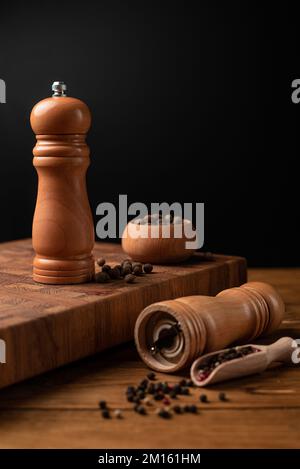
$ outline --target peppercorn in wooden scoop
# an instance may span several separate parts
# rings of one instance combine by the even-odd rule
[[[284,337],[269,346],[259,345],[245,345],[219,351],[204,355],[195,360],[191,368],[191,378],[196,385],[201,387],[227,380],[257,373],[260,373],[270,366],[273,362],[292,363],[292,354],[295,349],[293,339],[289,337]]]

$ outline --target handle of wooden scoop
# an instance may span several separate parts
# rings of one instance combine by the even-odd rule
[[[287,337],[283,337],[272,344],[266,347],[265,351],[266,349],[267,359],[268,365],[274,362],[292,363],[292,354],[295,349],[294,343],[294,339]]]

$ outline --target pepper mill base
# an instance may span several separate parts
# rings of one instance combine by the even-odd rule
[[[76,284],[89,282],[93,279],[95,272],[94,257],[90,256],[82,258],[72,259],[55,259],[43,258],[39,256],[35,256],[33,264],[33,280],[38,283],[59,285],[66,284]]]

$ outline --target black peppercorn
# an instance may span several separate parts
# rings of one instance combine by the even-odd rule
[[[142,268],[141,266],[137,265],[135,267],[134,266],[132,271],[134,275],[138,276],[142,274],[143,273]]]
[[[155,391],[159,391],[162,390],[162,383],[160,382],[156,383],[155,382],[154,387]]]
[[[169,394],[172,399],[176,399],[177,397],[177,395],[175,391],[173,390],[175,389],[172,389]]]
[[[127,389],[127,391],[125,392],[130,393],[135,393],[135,391],[136,391],[134,386],[128,386]]]
[[[96,262],[97,262],[98,265],[102,267],[105,263],[106,262],[104,258],[98,258]]]
[[[208,401],[206,394],[201,394],[199,398],[199,400],[203,403],[207,403]]]
[[[192,380],[188,380],[186,384],[186,386],[191,387],[195,386],[194,385],[193,381]]]
[[[101,400],[99,403],[99,408],[102,409],[102,410],[107,408],[107,404],[105,400]]]
[[[153,267],[150,263],[146,263],[145,265],[144,263],[143,269],[146,274],[150,274],[152,272],[153,268]]]
[[[146,415],[146,410],[144,406],[139,405],[136,410],[140,415]]]
[[[154,399],[158,401],[158,400],[162,400],[164,397],[164,395],[160,393],[156,393],[155,395],[154,393]]]
[[[132,260],[129,258],[125,259],[121,262],[122,265],[126,263],[132,264]]]
[[[146,388],[148,384],[148,379],[143,379],[140,384],[139,386],[145,389],[146,389]]]
[[[163,393],[168,394],[170,392],[170,388],[168,384],[169,383],[163,383],[162,388]]]
[[[140,402],[140,398],[138,396],[134,396],[133,398],[133,402],[137,404],[141,403]]]
[[[222,401],[226,401],[228,400],[226,395],[225,392],[220,392],[219,395],[219,400]]]
[[[147,393],[150,394],[154,394],[155,390],[154,388],[154,384],[152,383],[150,383],[147,389]]]
[[[103,411],[102,409],[102,417],[106,419],[109,419],[110,418],[110,414],[108,409],[104,409]]]
[[[115,279],[119,279],[121,277],[121,273],[118,267],[115,267],[111,269],[108,272],[108,273],[110,277],[110,278]]]
[[[156,377],[154,372],[150,372],[147,374],[147,378],[152,381],[155,380]]]
[[[197,413],[197,407],[194,405],[190,405],[189,408],[189,412],[191,413],[195,413],[193,414]]]
[[[167,419],[171,418],[171,413],[168,411],[164,409],[160,409],[162,410],[159,410],[158,415],[159,417]]]
[[[178,384],[176,384],[175,386],[174,384],[173,391],[177,393],[175,394],[181,394],[181,386]]]
[[[141,390],[139,390],[137,394],[138,398],[142,400],[143,399],[145,398],[145,392]]]
[[[134,402],[134,398],[136,397],[132,394],[128,394],[127,397],[127,401],[130,402]]]
[[[127,274],[125,277],[125,282],[128,283],[134,283],[135,281],[135,275],[131,274]]]
[[[98,283],[105,283],[109,281],[110,280],[110,276],[105,272],[100,272],[96,274],[95,275],[95,282]]]
[[[121,272],[122,276],[126,277],[126,275],[128,275],[132,273],[132,268],[129,264],[127,265],[126,265],[122,267],[122,271]]]
[[[184,387],[185,385],[186,387],[187,383],[185,379],[182,379],[179,383],[179,385]]]
[[[111,270],[111,266],[107,264],[104,264],[102,267],[102,272],[107,272],[107,273]]]
[[[177,414],[182,414],[182,408],[178,405],[177,405],[173,407],[173,411]]]
[[[189,388],[185,387],[181,389],[181,394],[184,395],[189,395],[190,393]]]

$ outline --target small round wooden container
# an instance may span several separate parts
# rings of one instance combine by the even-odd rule
[[[181,224],[143,224],[139,225],[133,222],[128,223],[122,235],[122,247],[125,253],[135,261],[145,263],[147,262],[155,264],[169,264],[183,262],[190,258],[193,254],[195,250],[187,248],[186,243],[196,240],[193,238],[188,238],[185,233],[189,233],[192,229],[192,223],[188,220],[182,220]]]
[[[203,296],[195,296],[185,297],[153,304],[145,308],[137,319],[135,327],[135,340],[138,351],[142,359],[150,368],[162,372],[175,372],[191,365],[196,358],[204,354],[222,349],[233,343],[249,343],[256,337],[273,332],[281,323],[284,312],[284,305],[282,299],[272,286],[264,283],[256,282],[249,282],[240,287],[224,290],[215,297]]]

